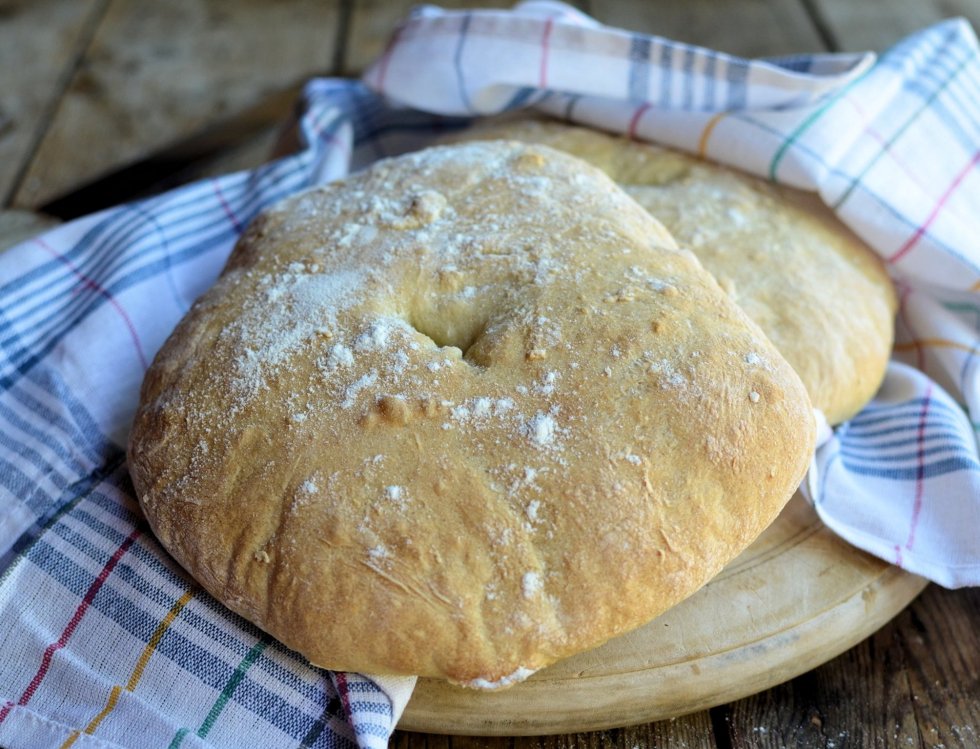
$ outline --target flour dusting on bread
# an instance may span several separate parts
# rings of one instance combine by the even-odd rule
[[[380,162],[364,172],[290,198],[257,219],[243,236],[221,278],[180,324],[148,371],[129,448],[131,472],[145,513],[163,544],[214,596],[314,662],[333,669],[438,676],[480,688],[504,687],[557,660],[640,625],[696,590],[763,530],[794,491],[809,461],[813,432],[811,408],[801,382],[760,331],[660,224],[596,168],[550,148],[498,142],[436,148]]]

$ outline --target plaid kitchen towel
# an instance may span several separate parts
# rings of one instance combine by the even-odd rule
[[[284,196],[380,158],[423,145],[445,129],[465,126],[467,116],[532,104],[578,121],[664,142],[816,191],[887,260],[903,292],[895,362],[879,398],[822,446],[807,482],[817,509],[831,527],[859,546],[949,586],[980,583],[976,530],[980,481],[975,428],[980,390],[976,361],[980,323],[977,183],[978,45],[968,25],[954,20],[917,34],[875,62],[872,56],[821,56],[750,62],[668,41],[602,27],[557,3],[531,3],[510,12],[421,10],[400,29],[365,81],[392,100],[355,81],[319,80],[307,86],[300,152],[251,172],[206,181],[74,221],[0,254],[0,556],[0,745],[7,747],[383,747],[409,696],[414,680],[365,677],[317,670],[206,596],[173,562],[151,536],[133,497],[122,450],[144,371],[155,352],[196,296],[212,284],[236,238],[259,210]]]
[[[980,457],[977,440],[980,417],[980,149],[980,64],[976,34],[965,20],[952,19],[907,38],[877,60],[873,54],[804,56],[750,62],[705,49],[606,27],[560,2],[527,2],[514,11],[447,11],[421,7],[395,32],[383,54],[365,74],[366,83],[392,101],[443,115],[489,115],[528,105],[564,119],[672,146],[776,181],[817,192],[857,234],[881,255],[902,293],[894,360],[877,401],[822,444],[804,487],[824,522],[852,544],[946,586],[980,585]]]

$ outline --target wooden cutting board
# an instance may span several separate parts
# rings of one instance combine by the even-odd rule
[[[749,548],[698,593],[644,627],[547,668],[520,685],[497,692],[480,692],[452,686],[438,680],[421,678],[398,726],[404,730],[463,735],[533,735],[589,731],[666,719],[739,699],[790,679],[825,662],[864,639],[896,615],[925,587],[926,581],[876,559],[848,545],[828,530],[803,497],[796,495],[773,525]]]

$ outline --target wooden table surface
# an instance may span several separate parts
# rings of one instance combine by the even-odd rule
[[[412,3],[363,0],[0,0],[0,243],[36,220],[36,212],[65,219],[195,178],[256,165],[266,157],[303,81],[313,75],[356,75],[375,54]],[[530,738],[487,739],[396,733],[392,743],[401,749],[483,746],[616,748],[861,747],[980,747],[980,588],[950,592],[931,585],[910,607],[868,640],[819,668],[756,696],[673,720],[601,732]],[[884,49],[905,34],[948,16],[963,15],[980,29],[980,0],[761,0],[581,1],[574,3],[602,21],[750,56],[821,50]],[[476,7],[485,3],[468,0],[444,5]]]

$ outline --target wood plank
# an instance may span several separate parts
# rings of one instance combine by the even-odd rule
[[[825,44],[802,3],[797,0],[729,0],[722,4],[715,0],[687,0],[683,2],[647,2],[643,0],[591,0],[587,10],[598,20],[606,24],[666,37],[747,57],[767,56],[824,50]]]
[[[215,177],[243,170],[253,169],[269,161],[274,156],[280,133],[280,126],[271,125],[226,148],[222,149],[214,154],[193,162],[164,181],[153,186],[150,192],[164,191],[173,187],[208,177]]]
[[[397,24],[407,16],[411,8],[419,4],[418,0],[354,0],[354,4],[344,58],[343,69],[345,75],[359,75],[367,65],[380,55]],[[485,0],[449,0],[435,3],[445,9],[469,9],[493,7],[503,7],[514,3],[489,3]],[[587,0],[565,0],[567,4],[584,8]]]
[[[445,735],[431,734],[423,734],[400,731],[396,731],[392,736],[389,742],[390,749],[451,749],[451,738]]]
[[[967,749],[980,745],[980,638],[975,623],[980,615],[980,589],[950,592],[931,585],[907,610],[863,643],[823,666],[788,683],[725,707],[728,742],[735,749],[752,748],[872,746],[893,749],[923,746]]]
[[[602,731],[537,737],[520,737],[513,739],[513,749],[637,749],[648,747],[660,749],[716,749],[717,745],[713,735],[710,715],[706,710],[691,715],[670,720]],[[452,737],[452,749],[482,749],[484,739],[471,740],[468,744],[460,745],[460,737]],[[512,749],[502,744],[489,744],[486,749]]]
[[[292,139],[279,143],[287,127],[287,119],[284,114],[294,106],[301,93],[301,85],[282,89],[258,103],[210,126],[204,131],[160,149],[135,163],[109,173],[43,206],[44,211],[66,220],[90,213],[132,199],[158,193],[196,179],[252,168],[294,150],[298,146]]]
[[[0,210],[0,252],[59,224],[58,220],[52,217],[28,211],[16,210]]]
[[[338,4],[312,0],[285,0],[273,4],[260,0],[173,0],[165,4],[150,0],[113,0],[15,197],[14,205],[29,207],[41,205],[79,185],[140,158],[169,143],[185,138],[301,79],[328,70],[334,53]]]
[[[903,659],[894,637],[894,628],[889,626],[833,661],[788,683],[733,704],[727,710],[731,746],[735,749],[749,748],[778,749],[786,747],[874,746],[889,749],[921,745],[912,710],[912,696],[903,673]]]
[[[429,743],[427,749],[444,749],[439,744],[433,745],[434,738],[439,741],[446,740],[445,749],[538,749],[540,742],[536,739],[525,739],[514,737],[447,736],[441,736],[437,734],[428,734]],[[407,735],[421,736],[426,734],[412,734]],[[551,738],[560,740],[560,736]]]
[[[62,92],[78,57],[91,36],[93,27],[104,11],[106,0],[25,0],[0,3],[0,206],[8,204],[15,185],[25,169],[50,119],[50,113]]]
[[[670,720],[604,731],[532,737],[480,737],[450,736],[396,731],[391,742],[392,749],[635,749],[641,747],[656,747],[660,749],[716,749],[710,714],[706,710],[690,715]]]
[[[963,749],[980,746],[980,627],[980,587],[951,592],[932,585],[896,625],[896,636],[901,638],[915,719],[924,741],[928,746],[944,746],[948,749]]]
[[[903,37],[915,31],[949,17],[962,16],[971,21],[975,29],[980,28],[980,0],[864,0],[858,3],[851,0],[809,0],[838,48],[844,50],[859,50],[870,49],[880,51],[886,49]]]

